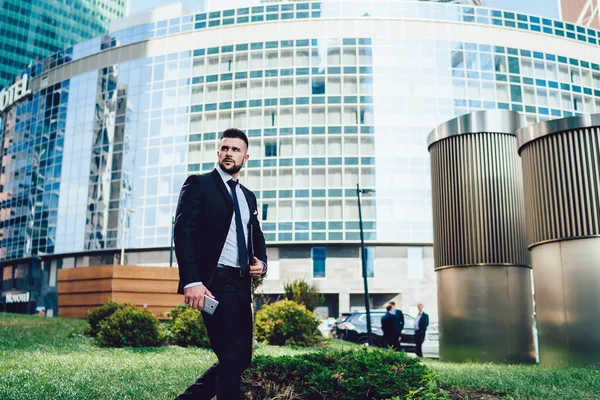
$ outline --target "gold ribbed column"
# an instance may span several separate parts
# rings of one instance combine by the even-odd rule
[[[492,110],[472,113],[447,122],[432,132],[428,138],[431,162],[434,235],[434,260],[438,278],[438,299],[440,323],[440,359],[453,361],[535,362],[535,350],[533,342],[533,309],[530,262],[526,245],[524,203],[520,161],[517,152],[516,130],[520,127],[521,120],[518,113],[501,110]]]
[[[528,243],[531,253],[534,276],[540,363],[546,365],[600,365],[600,131],[600,115],[589,115],[545,122],[520,129],[518,133],[519,147],[525,185],[525,199]]]

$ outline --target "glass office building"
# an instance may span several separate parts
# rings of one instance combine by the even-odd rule
[[[10,84],[11,80],[30,64],[51,54],[56,53],[75,44],[98,36],[107,33],[110,21],[126,16],[127,0],[61,0],[57,1],[37,0],[30,1],[16,0],[3,0],[0,4],[0,19],[1,23],[0,32],[0,89]]]
[[[123,237],[127,264],[168,265],[172,221],[181,185],[188,174],[210,172],[215,166],[219,133],[233,125],[248,132],[250,159],[240,178],[257,194],[264,233],[268,242],[271,272],[263,287],[266,293],[281,293],[284,281],[306,277],[326,294],[329,316],[362,306],[356,185],[376,191],[362,200],[371,292],[376,307],[393,298],[407,311],[421,300],[436,316],[435,277],[433,270],[430,165],[425,138],[432,128],[453,117],[480,109],[508,109],[520,112],[530,122],[600,111],[600,31],[530,15],[457,4],[415,1],[332,1],[278,3],[189,15],[143,24],[84,42],[53,55],[19,74],[14,82],[25,82],[31,93],[14,101],[23,90],[14,87],[13,105],[6,99],[1,119],[2,153],[0,220],[0,251],[3,291],[32,289],[32,299],[41,293],[52,293],[57,269],[117,262]]]

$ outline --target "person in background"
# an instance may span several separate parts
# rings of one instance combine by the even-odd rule
[[[416,351],[416,355],[422,358],[423,357],[422,350],[422,345],[425,339],[426,331],[429,324],[429,318],[428,314],[423,311],[423,304],[419,303],[417,306],[419,312],[415,320],[415,337]]]
[[[400,331],[402,331],[404,327],[404,315],[402,310],[396,308],[396,304],[394,301],[390,301],[389,304],[390,305],[392,306],[392,313],[395,314],[398,320],[400,327]]]
[[[381,320],[381,326],[383,333],[384,340],[388,346],[392,347],[396,350],[400,350],[400,337],[401,331],[399,323],[392,306],[388,304],[386,308],[387,311]]]

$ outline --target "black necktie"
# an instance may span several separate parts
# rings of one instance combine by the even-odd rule
[[[238,260],[241,267],[242,272],[246,275],[248,268],[248,257],[246,244],[241,215],[238,198],[236,192],[237,180],[232,179],[227,182],[231,189],[233,201],[235,217],[236,229],[237,242],[238,254]]]

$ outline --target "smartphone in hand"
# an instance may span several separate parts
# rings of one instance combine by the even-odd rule
[[[206,314],[212,315],[216,309],[219,303],[218,301],[206,295],[204,295],[204,303],[202,311],[208,313]]]

